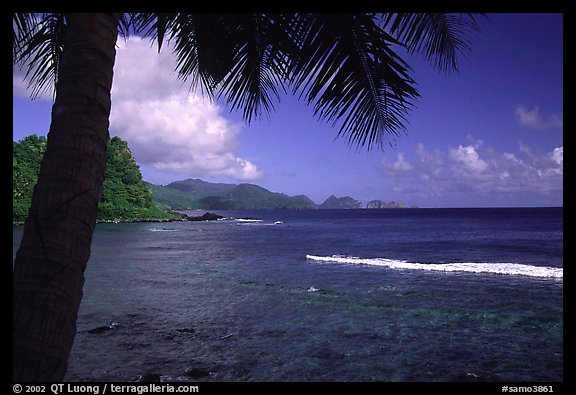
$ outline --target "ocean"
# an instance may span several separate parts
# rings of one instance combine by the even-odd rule
[[[166,381],[366,381],[401,382],[456,381],[563,382],[563,208],[481,208],[475,209],[437,209],[214,211],[226,219],[208,222],[97,224],[78,320],[78,331],[69,364],[66,381],[134,381],[151,378]],[[14,254],[21,236],[22,227],[14,227]]]

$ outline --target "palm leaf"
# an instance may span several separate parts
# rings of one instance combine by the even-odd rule
[[[177,60],[177,70],[180,78],[191,83],[191,89],[199,88],[212,97],[224,97],[233,109],[242,109],[244,118],[249,122],[255,117],[271,113],[274,108],[274,99],[279,100],[279,92],[286,84],[288,65],[286,52],[295,51],[296,47],[288,35],[287,20],[283,14],[270,15],[266,14],[141,14],[134,17],[136,30],[157,39],[160,50],[164,40],[170,40]]]
[[[159,53],[166,41],[172,42],[172,50],[176,57],[177,62],[176,69],[180,78],[185,81],[191,78],[191,85],[190,89],[195,89],[198,87],[205,93],[212,97],[215,84],[209,73],[201,72],[200,59],[200,53],[204,50],[198,47],[198,40],[202,41],[202,23],[197,21],[195,17],[191,14],[171,13],[138,13],[133,15],[131,19],[132,25],[136,34],[141,34],[157,41]]]
[[[132,17],[137,30],[158,40],[159,51],[166,39],[170,41],[177,60],[177,70],[181,79],[191,82],[191,89],[199,87],[212,97],[225,98],[233,109],[242,109],[244,118],[248,121],[274,110],[274,102],[280,99],[280,92],[289,86],[313,107],[315,115],[321,119],[340,126],[338,136],[347,137],[350,144],[371,147],[375,145],[382,146],[406,130],[408,112],[419,95],[408,64],[393,51],[393,46],[405,46],[410,52],[422,52],[442,70],[457,70],[457,53],[469,47],[465,32],[475,27],[475,23],[463,18],[440,14],[386,14],[379,16],[368,14],[262,14],[137,14]]]
[[[419,96],[414,81],[409,75],[409,66],[391,50],[389,44],[398,42],[376,25],[371,16],[363,14],[321,14],[303,17],[303,25],[299,29],[305,33],[300,43],[301,53],[292,70],[294,91],[300,91],[300,97],[304,96],[309,104],[313,104],[315,113],[320,119],[334,122],[343,119],[338,136],[347,136],[349,143],[359,146],[382,146],[390,136],[397,136],[401,130],[405,130],[406,114],[414,99]]]
[[[132,20],[133,15],[137,15],[136,14],[126,13],[122,13],[119,18],[118,31],[121,36],[125,38],[129,37],[131,29],[132,29],[134,23]]]
[[[33,33],[37,25],[37,18],[31,13],[13,13],[13,50],[14,60],[18,57],[23,45],[29,38]]]
[[[180,78],[185,81],[191,80],[191,89],[200,88],[205,93],[213,97],[216,87],[233,66],[232,61],[233,45],[230,41],[229,26],[224,22],[225,16],[221,14],[145,14],[135,17],[136,32],[142,32],[158,40],[159,51],[165,40],[170,41],[177,60],[176,69]]]
[[[279,89],[285,91],[285,87],[288,76],[288,61],[290,52],[294,52],[296,48],[292,40],[288,37],[287,20],[283,15],[257,14],[241,14],[232,16],[226,22],[228,26],[234,26],[228,33],[228,38],[233,44],[231,56],[233,67],[220,83],[219,88],[219,96],[224,96],[234,109],[243,109],[244,118],[249,122],[255,117],[263,115],[269,115],[274,109],[274,100],[280,101]]]
[[[158,44],[158,51],[160,51],[164,42],[165,36],[167,31],[170,31],[179,20],[179,14],[173,13],[138,13],[131,15],[129,26],[132,26],[137,34],[141,33],[145,36],[153,37],[151,38],[157,40]]]
[[[59,67],[63,49],[63,42],[66,26],[64,14],[52,13],[37,15],[32,14],[15,16],[14,24],[15,28],[14,39],[13,59],[16,64],[27,68],[25,77],[28,81],[28,87],[31,91],[31,97],[35,98],[42,93],[49,92],[55,93],[54,87],[58,79]]]
[[[386,14],[381,17],[383,28],[388,28],[391,34],[398,38],[410,52],[419,52],[424,54],[427,60],[441,71],[458,71],[458,55],[470,48],[469,32],[478,31],[478,25],[474,14],[463,15],[414,13],[410,14],[399,13],[397,14]]]
[[[27,68],[25,77],[28,81],[28,87],[31,91],[31,97],[35,98],[43,92],[55,92],[54,87],[58,79],[59,68],[63,47],[63,40],[66,27],[64,15],[56,13],[46,13],[48,14],[20,16],[19,20],[27,22],[18,24],[17,29],[21,29],[14,35],[17,42],[14,46],[13,56],[15,63]]]

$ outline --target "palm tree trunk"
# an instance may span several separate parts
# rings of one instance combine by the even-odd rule
[[[68,25],[56,89],[56,99],[52,109],[52,118],[46,150],[21,244],[16,256],[13,275],[13,381],[62,381],[66,372],[68,357],[75,338],[77,313],[81,301],[85,267],[90,255],[90,248],[104,175],[111,103],[110,98],[119,14],[66,14]]]

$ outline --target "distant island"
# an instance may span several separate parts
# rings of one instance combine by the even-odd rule
[[[182,220],[206,220],[217,219],[212,214],[196,217],[185,216],[177,211],[194,210],[233,210],[288,209],[298,210],[309,209],[362,209],[362,203],[350,196],[338,197],[331,195],[322,203],[318,205],[305,195],[290,196],[283,193],[272,192],[260,186],[248,183],[234,184],[206,182],[200,179],[189,179],[173,182],[165,186],[153,184],[143,181],[140,170],[132,155],[127,142],[117,137],[112,137],[108,144],[108,155],[102,195],[98,208],[98,222],[159,221]],[[18,142],[13,142],[13,221],[17,223],[22,222],[26,219],[31,203],[33,189],[38,177],[41,161],[46,148],[46,137],[31,135]],[[405,204],[372,199],[365,208],[371,209],[406,208]]]
[[[392,201],[390,202],[384,202],[380,200],[373,200],[369,202],[368,202],[366,208],[371,209],[387,209],[404,208],[408,208],[405,204]],[[419,208],[417,207],[419,206],[413,205],[409,207],[410,208]]]
[[[359,201],[349,196],[342,197],[338,198],[332,195],[326,199],[323,203],[318,206],[319,209],[358,209],[362,207],[362,203]]]

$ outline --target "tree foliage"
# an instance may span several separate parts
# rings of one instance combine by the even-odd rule
[[[102,195],[98,207],[98,220],[103,221],[126,220],[161,219],[170,218],[169,214],[165,213],[157,207],[152,198],[150,191],[143,182],[140,170],[133,157],[126,141],[114,136],[108,143],[105,177]],[[25,138],[18,142],[13,142],[13,221],[22,221],[26,219],[31,203],[33,188],[37,181],[43,155],[46,149],[46,139],[43,135],[39,137],[34,134]]]
[[[19,143],[13,142],[13,216],[15,221],[22,221],[27,217],[31,202],[34,187],[37,181],[40,168],[41,161],[46,148],[47,139],[43,136],[38,137],[35,133],[21,140]]]

